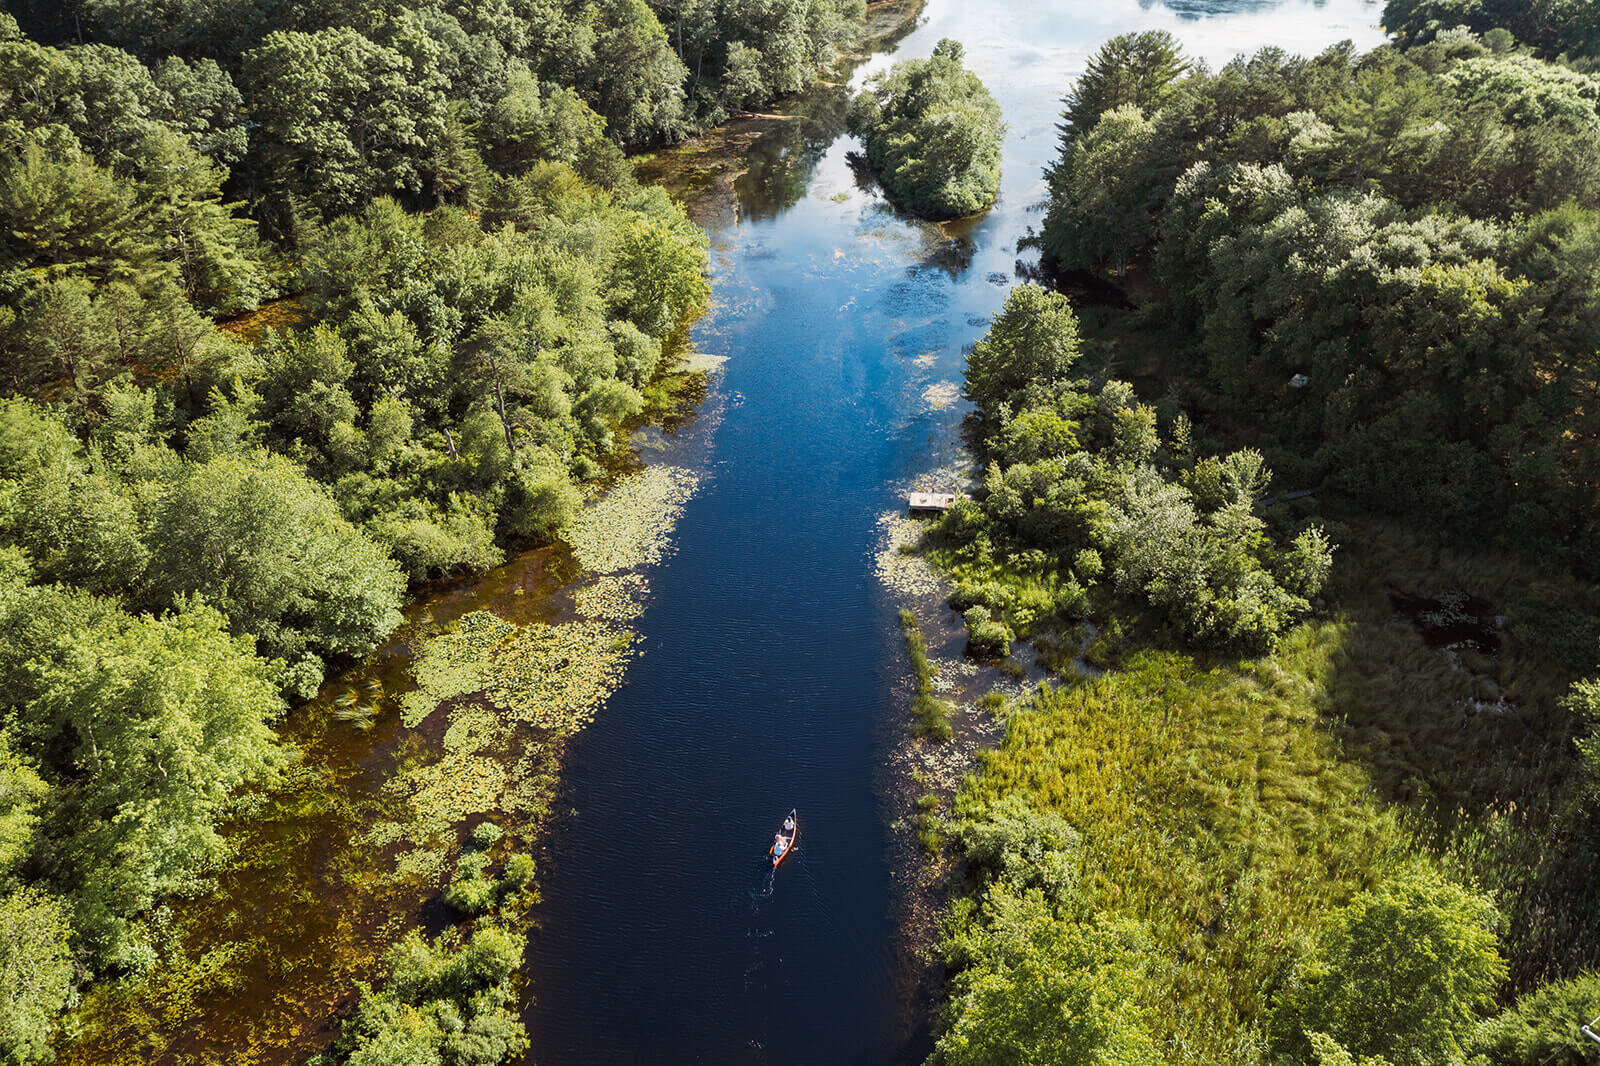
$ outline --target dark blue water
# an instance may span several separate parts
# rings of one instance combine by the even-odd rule
[[[695,333],[700,350],[729,358],[678,458],[702,467],[707,477],[676,530],[677,555],[654,571],[641,653],[622,688],[571,746],[560,820],[542,878],[544,898],[530,956],[532,1062],[550,1066],[702,1063],[871,1064],[919,1061],[928,1049],[927,1022],[902,1008],[886,830],[875,785],[886,744],[895,742],[897,682],[906,671],[891,604],[873,576],[877,516],[896,507],[908,478],[951,459],[962,408],[929,402],[959,382],[962,357],[1019,273],[1016,239],[1037,221],[1060,95],[1100,40],[1131,29],[1166,27],[1212,64],[1267,43],[1312,51],[1346,37],[1375,44],[1377,8],[1360,0],[1274,2],[1113,0],[1051,5],[932,1],[918,30],[857,73],[857,79],[899,57],[928,55],[939,38],[953,35],[1003,106],[1009,123],[1001,203],[982,221],[942,228],[904,221],[858,184],[837,119],[839,98],[822,95],[802,107],[812,117],[750,148],[751,172],[739,184],[739,220],[714,231],[714,305]],[[773,877],[763,858],[774,831],[791,806],[800,809],[800,849]]]

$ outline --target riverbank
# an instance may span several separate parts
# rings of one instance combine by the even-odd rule
[[[1285,542],[1314,523],[1340,545],[1329,581],[1300,605],[1295,623],[1253,654],[1226,645],[1200,650],[1130,582],[1054,600],[1063,617],[1029,616],[1045,628],[1071,632],[1084,608],[1099,625],[1086,657],[1106,670],[1095,678],[1063,661],[1038,692],[992,701],[1004,739],[976,755],[976,772],[960,785],[943,826],[959,854],[932,865],[955,891],[942,926],[961,965],[950,985],[951,1040],[991,1040],[1017,1051],[1062,1036],[1053,1028],[1008,1030],[992,1013],[1002,999],[1025,1017],[1030,996],[1077,997],[1095,971],[1114,975],[1116,1031],[1145,1049],[1129,1061],[1262,1063],[1282,1034],[1273,1014],[1301,966],[1324,948],[1322,932],[1351,902],[1419,877],[1479,894],[1508,919],[1499,944],[1511,969],[1501,1003],[1549,978],[1595,965],[1597,944],[1585,924],[1589,862],[1570,815],[1584,779],[1564,698],[1574,668],[1558,661],[1564,633],[1593,615],[1594,589],[1533,560],[1475,550],[1446,536],[1375,517],[1333,493],[1260,504],[1261,533]],[[1013,621],[1014,597],[1038,581],[1099,576],[1101,559],[1078,552],[1056,560],[1018,546],[1014,537],[1052,496],[1038,489],[1000,517],[1016,466],[992,474],[977,507],[948,517],[926,558],[954,573],[961,598],[990,601],[997,617]],[[1111,312],[1085,338],[1091,379],[1152,343]],[[1083,436],[1058,463],[1105,463],[1102,476],[1117,476],[1116,456],[1083,418]],[[1100,544],[1106,566],[1137,574],[1127,538]],[[1058,986],[1024,985],[1028,954],[1066,975]],[[1185,452],[1162,437],[1162,468],[1171,470]],[[1019,919],[1042,888],[1045,910]],[[1218,432],[1201,419],[1197,435]]]
[[[771,202],[753,206],[741,190],[752,185],[793,189],[793,197],[803,194],[804,180],[819,154],[843,131],[851,70],[891,47],[914,30],[927,0],[870,0],[860,35],[827,78],[811,89],[776,101],[761,113],[744,113],[678,145],[635,159],[635,173],[642,183],[663,188],[683,204],[693,222],[712,233],[738,225],[742,211],[773,212]]]
[[[713,368],[693,361],[656,382],[655,426],[637,426],[625,460],[566,530],[564,542],[524,553],[495,571],[429,587],[408,607],[403,625],[366,661],[329,682],[280,726],[280,740],[297,755],[277,788],[245,799],[226,832],[237,860],[215,874],[215,890],[194,899],[165,901],[153,917],[160,962],[146,974],[95,987],[73,1016],[75,1037],[59,1051],[62,1063],[225,1061],[250,1066],[297,1062],[333,1039],[362,982],[378,979],[385,951],[411,928],[437,933],[451,918],[438,898],[467,833],[486,820],[502,828],[506,853],[528,854],[540,845],[565,743],[617,686],[633,650],[632,625],[649,593],[649,571],[670,553],[673,521],[696,486],[696,476],[673,464],[675,448],[701,428],[693,412]]]
[[[542,851],[566,746],[619,684],[637,646],[635,623],[650,592],[648,573],[670,550],[673,523],[700,477],[676,462],[708,438],[718,412],[699,409],[720,360],[698,356],[643,390],[648,424],[637,426],[629,445],[604,458],[606,493],[589,501],[565,534],[566,542],[525,554],[491,573],[428,587],[406,612],[406,621],[369,660],[335,679],[283,723],[279,736],[298,755],[277,788],[245,799],[227,831],[237,859],[215,874],[216,889],[201,898],[165,901],[153,918],[160,962],[144,975],[97,986],[77,1009],[60,1060],[69,1063],[220,1061],[266,1065],[296,1061],[330,1042],[356,1001],[358,984],[382,979],[384,954],[411,929],[437,934],[453,917],[439,899],[468,831],[488,819],[504,829],[498,857]],[[913,24],[920,2],[872,3],[856,51],[870,52],[883,37]],[[703,137],[734,157],[772,118],[720,126]],[[511,924],[524,933],[527,915],[519,909]],[[656,181],[645,162],[640,178]]]

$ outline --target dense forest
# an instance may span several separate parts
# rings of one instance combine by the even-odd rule
[[[1015,286],[966,361],[969,443],[982,483],[929,528],[922,549],[949,580],[973,658],[1002,664],[1027,639],[1052,681],[993,709],[1005,731],[920,840],[955,861],[943,949],[950,982],[933,1061],[951,1066],[1029,1062],[1551,1066],[1600,1061],[1576,1026],[1600,1014],[1600,824],[1600,466],[1600,7],[1588,0],[1388,0],[1389,46],[1298,57],[1270,48],[1213,71],[1157,31],[1107,41],[1067,95],[1040,233],[1046,280],[1117,297],[1089,307],[1041,284]],[[809,86],[856,32],[864,0],[9,0],[0,16],[0,972],[0,1063],[49,1062],[77,1030],[82,996],[159,973],[182,953],[165,900],[203,897],[238,854],[227,822],[304,765],[283,726],[332,677],[392,640],[412,594],[559,538],[617,465],[628,431],[673,405],[669,374],[710,294],[708,238],[664,191],[637,184],[632,157]],[[427,885],[432,929],[385,929],[380,979],[346,991],[344,1020],[315,1063],[495,1065],[527,1050],[518,980],[536,872],[524,838],[456,817]],[[928,219],[967,216],[995,203],[1004,124],[956,40],[868,82],[847,119],[892,201]],[[415,656],[423,686],[465,695],[484,642],[515,626],[474,610]],[[925,745],[954,733],[915,614],[902,614]],[[531,640],[507,670],[560,673],[571,661]],[[595,630],[618,657],[627,636]]]
[[[14,3],[0,18],[0,623],[0,891],[0,1062],[44,1062],[83,984],[143,972],[163,961],[146,915],[164,896],[201,893],[230,851],[217,826],[247,786],[267,785],[293,757],[272,726],[334,669],[365,656],[397,626],[409,586],[487,567],[561,529],[617,444],[619,427],[668,403],[659,380],[708,297],[706,237],[664,193],[636,185],[626,152],[676,140],[753,103],[812,85],[864,10],[860,0],[761,3],[416,3],[412,4],[148,3],[84,0],[66,5]],[[492,932],[397,946],[392,987],[363,1007],[339,1053],[385,1062],[383,1018],[407,1028],[419,1001],[472,1020],[464,1037],[445,1019],[429,1046],[460,1061],[496,1062],[519,1045],[520,1024],[504,1009],[521,939]],[[477,915],[528,879],[514,859],[503,878],[458,877]]]
[[[1593,4],[1390,1],[1385,17],[1396,43],[1362,55],[1345,45],[1307,59],[1269,48],[1214,71],[1187,59],[1164,31],[1109,40],[1067,94],[1040,245],[1054,277],[1113,285],[1128,306],[1074,308],[1044,288],[1017,288],[968,357],[965,381],[983,486],[930,528],[924,547],[953,581],[973,655],[997,657],[1028,636],[1061,679],[1001,710],[1007,733],[957,795],[948,834],[967,866],[949,921],[950,1003],[935,1062],[1219,1062],[1532,1066],[1596,1061],[1578,1027],[1600,1013],[1593,851],[1594,722],[1600,719],[1593,402],[1600,341],[1600,78],[1593,73]]]

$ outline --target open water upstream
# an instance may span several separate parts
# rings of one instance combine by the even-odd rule
[[[654,575],[640,658],[596,721],[572,742],[542,879],[544,897],[530,955],[532,1061],[547,1066],[706,1063],[869,1065],[920,1060],[930,1046],[926,1020],[901,997],[892,876],[876,770],[896,736],[904,656],[890,603],[873,576],[877,516],[895,508],[911,477],[953,461],[962,406],[954,402],[964,356],[1023,269],[1015,243],[1038,220],[1061,94],[1104,38],[1135,29],[1166,28],[1213,67],[1266,44],[1309,53],[1348,37],[1364,48],[1379,44],[1378,5],[1361,0],[1065,0],[1050,2],[930,0],[913,32],[854,70],[852,86],[899,58],[927,56],[942,36],[961,40],[972,67],[1000,101],[1009,124],[1000,204],[981,219],[938,228],[898,217],[850,168],[841,87],[792,102],[786,123],[767,122],[739,144],[749,168],[720,205],[713,191],[696,211],[713,231],[714,304],[694,334],[699,351],[726,357],[684,461],[704,469],[703,485],[678,522],[676,555]],[[788,808],[799,808],[803,836],[795,857],[770,877],[763,852]]]

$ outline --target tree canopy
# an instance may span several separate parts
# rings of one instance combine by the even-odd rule
[[[1182,72],[1175,55],[1159,66],[1146,104],[1086,110],[1070,123],[1055,167],[1042,245],[1057,267],[1095,271],[1126,281],[1132,268],[1149,279],[1151,310],[1184,338],[1182,359],[1199,372],[1218,409],[1255,422],[1297,482],[1334,487],[1376,510],[1405,515],[1454,532],[1540,545],[1578,564],[1593,557],[1594,449],[1570,446],[1590,435],[1587,396],[1600,340],[1592,314],[1598,283],[1590,248],[1600,214],[1600,82],[1594,75],[1517,52],[1506,42],[1454,32],[1406,52],[1389,46],[1360,57],[1343,45],[1308,60],[1268,49],[1216,71]],[[1106,95],[1097,84],[1137,80],[1145,65],[1127,43],[1103,50],[1069,102]]]
[[[173,956],[156,916],[165,897],[201,892],[232,852],[218,827],[285,759],[272,727],[287,700],[313,696],[327,675],[374,650],[398,625],[408,583],[498,565],[510,549],[554,537],[640,413],[669,406],[668,372],[708,294],[706,237],[663,192],[639,188],[623,150],[674,141],[739,107],[810,86],[854,30],[861,0],[672,8],[674,42],[646,0],[421,0],[400,4],[77,0],[67,5],[17,4],[0,18],[0,554],[0,1012],[0,1062],[45,1062],[82,983],[136,973]],[[433,1051],[497,1062],[521,1040],[505,975],[425,996],[460,1001],[443,1014]],[[480,933],[462,966],[496,955]],[[450,1027],[460,1010],[473,1015],[465,1035]]]
[[[1491,1005],[1507,970],[1497,946],[1498,915],[1491,902],[1427,872],[1408,871],[1360,896],[1331,917],[1312,952],[1295,971],[1276,1008],[1274,1023],[1279,1051],[1300,1062],[1304,1054],[1293,1050],[1313,1033],[1321,1033],[1355,1057],[1377,1056],[1397,1066],[1412,1066],[1463,1061],[1462,1037]]]
[[[1600,57],[1600,11],[1584,0],[1386,0],[1382,18],[1383,26],[1402,45],[1426,44],[1439,34],[1463,27],[1476,33],[1486,34],[1496,30],[1506,31],[1537,49],[1544,57],[1553,58],[1561,54],[1591,58]]]
[[[892,200],[921,216],[938,220],[974,214],[990,207],[998,196],[1001,142],[1005,131],[1000,109],[980,80],[963,66],[964,51],[958,41],[941,40],[928,60],[905,60],[872,80],[851,104],[848,119],[850,132],[863,140],[868,163]]]
[[[1123,597],[1151,608],[1180,639],[1199,646],[1264,651],[1307,610],[1328,575],[1333,546],[1319,528],[1310,525],[1276,544],[1253,509],[1272,479],[1259,452],[1246,450],[1219,457],[1193,455],[1175,427],[1163,441],[1154,409],[1137,401],[1129,384],[1111,379],[1095,389],[1072,371],[1080,355],[1077,320],[1065,296],[1030,285],[1017,286],[967,360],[966,393],[977,404],[981,456],[988,464],[981,494],[957,504],[932,532],[941,557],[958,581],[951,605],[984,611],[967,619],[972,632],[996,619],[1021,636],[1055,618],[1073,622],[1110,597]]]

